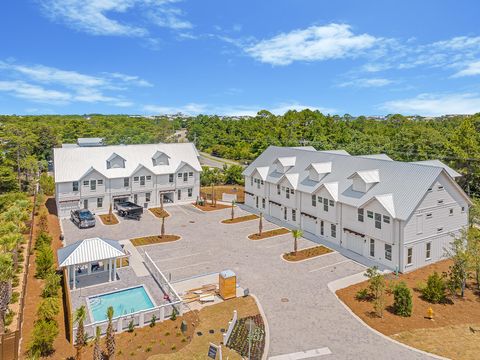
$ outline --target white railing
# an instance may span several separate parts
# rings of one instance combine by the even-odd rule
[[[147,252],[145,252],[145,258],[146,258],[144,262],[147,268],[151,273],[154,278],[159,284],[163,291],[170,299],[170,301],[182,301],[181,298],[173,287],[163,273],[157,266],[151,258]]]
[[[233,317],[229,324],[227,331],[223,334],[223,344],[226,345],[232,333],[234,327],[237,321],[237,312],[238,311],[234,310]]]

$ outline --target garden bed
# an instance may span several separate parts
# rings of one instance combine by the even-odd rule
[[[158,235],[142,237],[133,239],[131,239],[131,243],[135,246],[141,246],[155,244],[166,243],[176,241],[180,239],[181,237],[177,235],[167,234],[163,236]]]
[[[387,291],[385,298],[387,303],[381,319],[373,314],[373,303],[369,301],[362,301],[355,298],[358,291],[368,287],[368,282],[364,282],[341,289],[336,292],[339,298],[358,316],[366,323],[373,328],[400,341],[411,344],[412,336],[407,335],[423,332],[429,334],[429,339],[423,346],[421,342],[412,345],[426,351],[430,351],[443,356],[449,356],[450,352],[448,342],[442,342],[442,338],[437,338],[438,344],[445,344],[434,349],[429,345],[433,342],[432,336],[436,334],[444,334],[450,328],[475,322],[480,324],[480,296],[475,288],[476,284],[469,282],[465,294],[465,298],[453,297],[449,302],[442,304],[432,304],[423,299],[419,290],[419,284],[426,283],[427,278],[435,271],[440,274],[447,271],[451,264],[451,260],[445,260],[406,274],[400,274],[398,278],[393,275],[387,276],[387,287],[394,282],[404,281],[412,291],[413,308],[412,317],[401,317],[392,313],[393,295]],[[434,312],[434,321],[427,319],[427,311],[430,307]],[[423,329],[434,329],[444,328],[444,331],[432,332]],[[477,331],[477,340],[480,335]],[[453,356],[457,359],[462,356]],[[454,332],[450,335],[454,337]],[[468,345],[465,350],[468,351]]]
[[[149,210],[152,214],[158,218],[165,218],[170,216],[170,215],[166,210],[159,207],[155,207],[157,208],[150,208]]]
[[[102,214],[104,215],[99,215],[99,217],[104,225],[114,225],[120,223],[115,215],[116,214]]]
[[[233,349],[245,358],[249,355],[249,340],[248,340],[250,329],[247,321],[253,320],[254,324],[252,327],[251,338],[251,346],[249,359],[257,360],[261,360],[265,345],[265,327],[261,315],[256,315],[242,318],[237,321],[234,327],[231,335],[226,345],[229,348]]]
[[[284,260],[291,262],[296,262],[308,259],[317,257],[332,252],[332,250],[322,245],[312,247],[300,250],[295,254],[294,252],[286,253],[282,256]]]
[[[231,205],[221,204],[217,203],[216,205],[213,205],[209,202],[202,205],[198,205],[200,204],[193,203],[193,206],[203,211],[211,211],[222,210],[227,208],[231,208]]]
[[[233,218],[235,219],[228,219],[222,220],[222,223],[227,224],[232,224],[239,223],[243,222],[250,221],[260,218],[256,215],[253,214],[249,215]]]
[[[290,233],[290,230],[286,228],[279,228],[275,229],[262,232],[261,236],[257,233],[249,235],[248,238],[251,240],[260,240],[276,236],[283,235]]]

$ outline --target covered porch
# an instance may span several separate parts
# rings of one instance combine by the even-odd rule
[[[91,238],[78,241],[66,247],[59,249],[57,254],[60,268],[65,269],[66,276],[71,290],[104,283],[116,281],[118,278],[117,269],[125,265],[128,261],[129,254],[118,241],[98,238]]]

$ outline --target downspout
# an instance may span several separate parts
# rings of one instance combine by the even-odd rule
[[[401,221],[398,220],[398,234],[399,238],[398,245],[399,249],[398,262],[398,271],[403,273],[403,264],[401,260],[402,260],[403,256],[403,247],[402,242],[403,244],[402,237],[403,239],[401,228]]]

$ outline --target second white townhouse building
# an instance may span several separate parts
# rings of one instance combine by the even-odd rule
[[[162,195],[164,203],[183,203],[195,201],[199,195],[201,166],[199,162],[197,148],[191,143],[159,143],[155,144],[100,146],[71,146],[54,149],[54,169],[56,200],[59,216],[64,217],[69,216],[71,209],[87,208],[96,213],[108,212],[110,205],[116,202],[131,201],[146,208],[160,205]]]
[[[246,205],[335,244],[368,258],[393,270],[405,272],[424,266],[442,259],[449,244],[468,223],[468,211],[471,201],[454,179],[461,175],[438,160],[411,163],[395,161],[383,154],[362,156],[352,156],[344,151],[317,151],[313,148],[294,148],[270,146],[244,170],[245,181]]]

